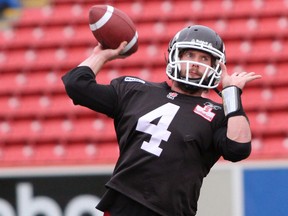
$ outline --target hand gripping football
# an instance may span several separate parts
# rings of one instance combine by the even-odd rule
[[[132,54],[136,52],[138,48],[138,34],[134,24],[130,17],[122,11],[112,6],[108,5],[95,5],[90,8],[89,15],[89,25],[92,32],[94,36],[104,49],[115,49],[119,46],[121,42],[126,41],[128,43],[124,49],[121,54],[127,56]]]

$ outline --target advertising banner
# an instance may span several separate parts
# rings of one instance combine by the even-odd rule
[[[34,172],[30,170],[25,171],[21,169],[21,175],[14,170],[11,174],[1,175],[0,173],[0,216],[102,216],[103,214],[95,209],[95,207],[105,191],[105,184],[109,179],[111,171],[100,172],[92,169],[88,172],[79,172],[79,171],[67,168],[62,171],[57,169],[48,171],[43,170],[42,172],[38,170]]]

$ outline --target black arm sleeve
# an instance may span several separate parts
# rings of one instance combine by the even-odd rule
[[[215,133],[214,138],[216,146],[216,147],[225,160],[230,160],[228,161],[236,162],[242,160],[246,158],[250,155],[251,151],[251,142],[243,143],[236,142],[228,138],[226,135],[227,130],[224,129],[226,128],[221,128]]]
[[[117,102],[117,95],[115,90],[113,86],[109,85],[103,85],[97,84],[95,79],[95,75],[89,67],[84,66],[80,66],[73,69],[64,75],[62,78],[63,84],[64,82],[65,89],[68,95],[73,101],[74,105],[81,105],[89,108],[93,110],[107,115],[111,117],[113,116],[114,112]]]

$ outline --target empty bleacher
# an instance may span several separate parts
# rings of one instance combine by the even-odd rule
[[[88,27],[88,10],[97,2],[90,0],[51,0],[49,4],[39,7],[26,7],[22,9],[19,17],[6,28],[0,31],[0,138],[0,161],[3,166],[28,164],[83,163],[114,163],[118,154],[116,139],[112,121],[107,117],[78,106],[74,106],[65,93],[61,78],[64,73],[74,67],[90,53],[96,42]],[[227,66],[230,72],[239,71],[254,71],[263,75],[263,79],[248,84],[243,94],[243,101],[249,117],[253,134],[253,151],[250,159],[284,158],[288,156],[288,127],[286,123],[288,104],[286,93],[288,89],[288,5],[286,0],[174,0],[132,0],[107,1],[99,0],[96,4],[110,4],[126,12],[135,22],[139,35],[139,51],[129,58],[107,63],[99,77],[99,82],[108,83],[112,78],[122,75],[135,75],[148,80],[159,81],[167,79],[165,73],[165,55],[169,41],[177,31],[188,25],[195,24],[203,24],[215,29],[225,41],[227,58]],[[219,97],[211,91],[210,97],[218,101]]]

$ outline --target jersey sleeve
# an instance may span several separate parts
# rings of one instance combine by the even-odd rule
[[[227,124],[215,131],[214,136],[214,138],[213,136],[215,148],[224,159],[229,161],[236,162],[242,160],[246,158],[250,155],[251,151],[251,142],[243,143],[239,143],[232,140],[227,137]]]
[[[134,90],[137,89],[137,84],[146,82],[136,77],[122,77],[116,78],[111,81],[109,85],[103,85],[97,83],[97,77],[95,81],[95,75],[89,67],[85,66],[81,66],[73,69],[63,76],[62,79],[66,91],[68,95],[72,100],[75,105],[79,105],[84,106],[97,112],[105,114],[110,117],[114,118],[114,117],[121,107],[120,107],[124,97],[129,98],[129,94]]]
[[[115,108],[118,102],[118,98],[117,94],[113,85],[102,85],[97,83],[95,79],[95,75],[90,68],[85,66],[80,66],[82,67],[77,67],[73,69],[62,77],[63,84],[64,82],[65,89],[68,95],[72,100],[75,105],[79,105],[84,106],[93,110],[107,115],[111,117],[114,115]]]

